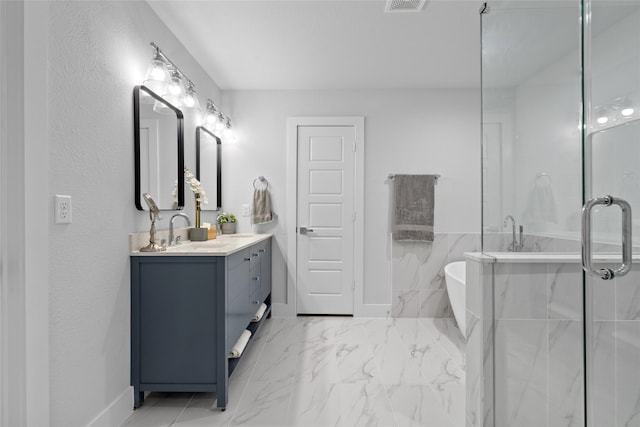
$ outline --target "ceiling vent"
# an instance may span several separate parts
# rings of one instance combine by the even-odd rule
[[[387,0],[385,10],[385,12],[420,12],[423,8],[427,0]]]

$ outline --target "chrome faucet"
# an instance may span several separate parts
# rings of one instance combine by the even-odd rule
[[[523,227],[521,224],[519,227],[519,243],[516,239],[516,221],[512,215],[507,215],[504,220],[504,227],[508,226],[509,221],[511,221],[512,229],[512,241],[508,247],[508,251],[515,252],[519,252],[523,247]]]
[[[184,217],[187,223],[187,226],[191,227],[191,223],[189,218],[186,214],[182,213],[177,213],[172,216],[170,220],[170,224],[168,240],[168,245],[171,246],[175,245],[178,242],[174,242],[174,222],[177,217]]]

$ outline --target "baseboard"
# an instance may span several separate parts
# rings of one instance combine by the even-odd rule
[[[87,425],[87,427],[110,427],[122,425],[127,418],[133,413],[133,387],[128,387],[101,412],[91,421]]]
[[[387,318],[391,316],[391,304],[363,304],[355,308],[354,317],[367,318]],[[291,304],[273,303],[272,306],[272,317],[296,317],[297,314]]]
[[[391,304],[362,304],[355,307],[354,317],[364,318],[368,317],[373,318],[387,318],[391,316]]]
[[[294,310],[293,304],[273,303],[272,306],[272,317],[296,317],[295,308]]]

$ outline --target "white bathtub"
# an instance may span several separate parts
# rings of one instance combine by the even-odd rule
[[[466,298],[465,293],[466,271],[466,261],[459,261],[447,264],[444,269],[445,274],[446,286],[450,302],[456,321],[463,336],[466,336]]]

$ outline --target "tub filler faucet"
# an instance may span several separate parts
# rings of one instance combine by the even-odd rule
[[[504,226],[506,229],[510,220],[512,227],[512,240],[508,247],[508,251],[513,252],[520,252],[523,247],[523,227],[521,224],[519,227],[519,242],[516,238],[516,221],[512,215],[507,215],[504,220]]]

